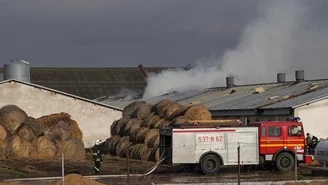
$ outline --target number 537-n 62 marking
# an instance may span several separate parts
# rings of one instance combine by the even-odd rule
[[[223,138],[222,136],[208,136],[204,135],[202,136],[198,136],[198,142],[201,143],[209,143],[218,142],[222,142]]]

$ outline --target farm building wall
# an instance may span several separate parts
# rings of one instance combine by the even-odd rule
[[[25,111],[30,117],[38,118],[46,115],[64,112],[70,114],[72,119],[76,120],[83,134],[83,140],[86,148],[94,144],[94,140],[98,139],[105,140],[110,137],[110,127],[114,120],[120,119],[123,116],[121,111],[112,109],[108,107],[78,99],[54,92],[20,83],[12,82],[10,83],[4,83],[0,85],[0,107],[10,104],[16,105]]]
[[[244,123],[248,122],[247,123],[259,121],[284,121],[293,116],[294,115],[272,115],[268,116],[229,116],[213,117],[213,119],[238,119],[242,121]]]
[[[300,117],[303,123],[305,132],[308,132],[318,137],[319,138],[325,138],[325,140],[328,136],[328,115],[327,117],[328,109],[328,99],[326,99],[317,102],[306,105],[296,108],[295,108],[294,112],[295,116]]]

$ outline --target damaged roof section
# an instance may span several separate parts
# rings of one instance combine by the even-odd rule
[[[220,87],[201,90],[193,90],[195,91],[169,93],[149,99],[143,101],[154,104],[165,99],[170,99],[184,105],[188,105],[196,103],[204,104],[210,111],[248,110],[270,109],[289,108],[293,108],[309,102],[313,102],[328,98],[328,79],[323,80],[297,81],[278,83],[259,84],[247,85],[236,85],[230,88],[224,87]],[[108,99],[102,101],[104,103],[123,108],[130,103],[137,100],[141,100],[141,96],[133,98],[132,96],[129,100],[119,99],[121,100]]]

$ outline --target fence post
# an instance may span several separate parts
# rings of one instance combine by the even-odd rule
[[[297,157],[297,146],[298,148],[297,144],[294,148],[295,158],[295,181],[297,181],[297,166],[298,162]]]
[[[62,184],[64,185],[64,153],[62,153]]]
[[[240,185],[240,146],[238,142],[237,152],[238,158],[238,185]]]

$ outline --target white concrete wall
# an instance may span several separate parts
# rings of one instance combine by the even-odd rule
[[[311,133],[311,134],[316,136],[319,138],[327,138],[328,136],[328,99],[326,99],[311,104],[305,105],[301,107],[295,109],[294,112],[295,117],[300,117],[303,123],[304,127],[305,133]]]
[[[116,110],[103,106],[55,93],[19,83],[12,82],[10,83],[5,83],[0,85],[0,107],[10,104],[14,104],[21,108],[30,116],[36,118],[51,114],[63,112],[70,114],[72,119],[76,120],[83,133],[83,140],[86,148],[94,144],[94,140],[98,139],[105,140],[110,137],[110,127],[114,120],[120,119],[122,116],[122,111]]]

